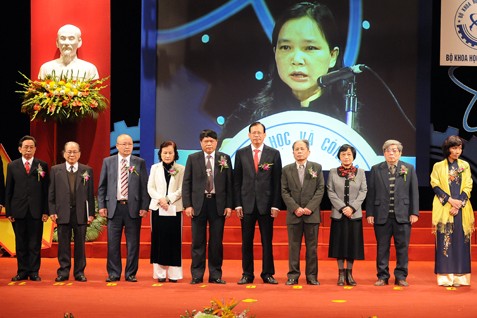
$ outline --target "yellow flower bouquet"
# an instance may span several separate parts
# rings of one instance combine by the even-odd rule
[[[103,85],[105,81],[109,79],[109,76],[101,79],[91,80],[79,77],[75,77],[62,74],[58,77],[53,74],[42,80],[32,80],[20,72],[20,74],[28,81],[25,83],[18,83],[23,89],[15,92],[23,94],[23,100],[21,104],[21,112],[29,115],[31,121],[35,120],[50,121],[48,120],[58,121],[75,120],[87,117],[94,117],[108,107],[109,100],[99,92],[108,85]]]

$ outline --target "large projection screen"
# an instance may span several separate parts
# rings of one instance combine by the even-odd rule
[[[298,1],[253,1],[157,0],[157,19],[155,103],[155,125],[147,130],[154,131],[155,149],[165,140],[174,140],[180,149],[180,162],[184,164],[188,154],[200,149],[198,137],[201,130],[208,128],[216,130],[220,137],[220,149],[234,157],[236,150],[248,144],[248,122],[235,123],[224,130],[241,104],[257,95],[267,83],[275,58],[271,43],[272,31],[276,20],[285,9]],[[344,143],[352,144],[357,150],[356,165],[368,171],[373,164],[383,160],[382,144],[388,139],[396,139],[404,144],[403,160],[416,164],[416,114],[417,108],[418,18],[419,0],[392,1],[383,6],[368,1],[334,0],[321,2],[329,7],[334,15],[343,40],[343,46],[340,52],[344,67],[362,64],[366,66],[361,73],[356,74],[352,87],[339,106],[344,115],[336,117],[321,113],[319,108],[308,107],[284,106],[280,111],[259,119],[267,128],[266,144],[281,150],[283,165],[293,162],[292,144],[295,140],[305,138],[310,141],[311,151],[310,160],[321,163],[325,171],[338,166],[337,149]],[[348,112],[347,103],[357,103],[356,113]]]

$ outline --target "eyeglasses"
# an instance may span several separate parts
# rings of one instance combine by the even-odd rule
[[[34,146],[29,146],[25,145],[20,148],[27,150],[28,149],[33,149],[36,147]]]
[[[399,149],[395,148],[388,148],[384,151],[390,153],[392,152],[393,153],[398,153],[400,152]]]
[[[81,152],[79,151],[66,151],[65,153],[68,155],[76,155]]]
[[[122,146],[125,147],[129,146],[133,146],[133,143],[117,143],[118,146]]]

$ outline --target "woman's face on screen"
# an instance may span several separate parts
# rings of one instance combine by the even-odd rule
[[[275,59],[279,76],[292,90],[295,95],[299,100],[303,100],[317,93],[318,89],[317,79],[324,74],[328,73],[328,69],[333,67],[336,63],[339,52],[338,48],[330,49],[329,45],[317,24],[313,19],[305,16],[300,18],[287,21],[280,30],[275,51]]]

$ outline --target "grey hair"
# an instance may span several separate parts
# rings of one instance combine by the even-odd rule
[[[403,148],[402,143],[396,140],[390,139],[386,141],[385,141],[382,148],[384,153],[385,151],[388,147],[392,145],[396,145],[399,151],[402,152]]]
[[[300,139],[298,140],[297,140],[293,143],[292,148],[293,150],[294,148],[294,147],[297,142],[301,142],[305,143],[306,146],[308,150],[310,149],[309,142],[307,139]]]

